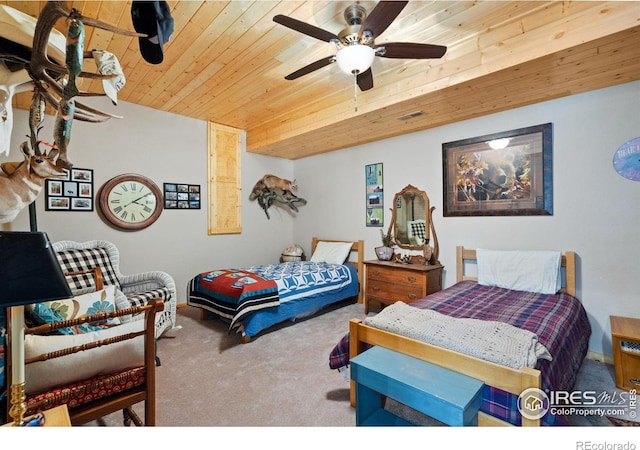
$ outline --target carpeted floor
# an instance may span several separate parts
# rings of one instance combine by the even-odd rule
[[[613,408],[619,403],[626,405],[628,404],[628,392],[616,388],[615,383],[615,375],[614,366],[591,360],[585,360],[581,369],[574,391],[594,391],[598,400],[602,399],[602,403],[611,404]],[[575,415],[571,417],[571,424],[577,426],[631,426],[625,422],[634,423],[640,425],[636,416],[637,410],[627,411],[623,414],[618,414],[614,416],[607,416],[606,408],[596,408],[594,410],[602,414],[584,415],[585,416]],[[593,411],[594,408],[587,408],[586,411]],[[606,393],[609,397],[605,398],[602,393]]]
[[[297,323],[288,322],[263,333],[248,344],[241,344],[239,335],[227,335],[227,324],[217,319],[201,321],[199,310],[189,307],[178,309],[178,323],[183,327],[174,338],[163,338],[158,341],[158,353],[161,359],[161,366],[157,368],[157,425],[165,427],[320,427],[353,427],[356,415],[349,403],[349,383],[337,372],[328,368],[328,355],[334,346],[348,330],[348,321],[352,318],[364,318],[363,306],[358,304],[346,304]],[[613,367],[589,359],[583,366],[576,389],[614,392]],[[604,416],[576,417],[571,418],[572,424],[578,426],[610,426],[615,425]],[[121,414],[117,413],[91,424],[99,426],[122,426]],[[435,425],[426,418],[407,412],[407,417],[419,424]],[[138,404],[136,409],[140,414],[143,410]]]

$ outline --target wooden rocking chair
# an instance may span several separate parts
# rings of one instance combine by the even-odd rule
[[[131,424],[155,426],[155,323],[156,313],[163,310],[164,304],[161,298],[152,298],[146,305],[41,325],[25,329],[25,339],[30,335],[38,336],[39,342],[50,343],[52,339],[73,341],[73,345],[36,355],[26,355],[26,416],[61,405],[66,404],[72,425],[81,425],[122,409],[125,427]],[[143,320],[133,320],[92,333],[72,335],[50,335],[50,333],[64,328],[93,323],[99,323],[142,313],[146,316]],[[69,378],[70,374],[86,372],[88,370],[98,370],[96,374],[84,379],[76,379],[35,391],[33,385],[40,385],[45,379],[48,384],[55,383],[49,379],[64,373],[64,377]],[[32,372],[32,388],[29,387],[30,367],[48,363],[57,365],[58,369],[41,367],[34,373],[47,375],[35,380]],[[103,289],[101,270],[97,268],[86,272],[93,272],[98,293]],[[131,406],[144,401],[144,422],[139,418]],[[131,364],[131,350],[134,346],[139,357],[135,364]],[[110,359],[104,370],[99,370],[103,359]],[[119,358],[126,356],[130,359],[119,367]],[[65,357],[67,361],[54,363],[55,359]],[[84,361],[74,366],[72,361]],[[88,341],[79,343],[86,335]],[[9,379],[12,370],[7,370]],[[89,340],[87,334],[93,335]]]

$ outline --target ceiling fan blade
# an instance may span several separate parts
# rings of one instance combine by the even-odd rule
[[[408,1],[379,1],[372,11],[366,16],[365,20],[362,24],[359,33],[360,38],[366,29],[372,32],[374,38],[380,36],[396,18],[408,3]]]
[[[286,80],[293,80],[326,66],[334,62],[335,62],[335,55],[330,56],[314,62],[290,74],[285,77]]]
[[[373,88],[373,77],[372,72],[370,68],[365,71],[361,73],[357,74],[357,83],[361,91],[365,91]]]
[[[447,47],[438,45],[414,43],[387,43],[373,47],[377,49],[382,47],[386,50],[378,56],[388,58],[421,59],[441,58],[447,52]]]
[[[333,40],[340,40],[335,34],[317,27],[290,17],[282,15],[277,15],[273,17],[273,21],[287,27],[304,34],[326,42],[330,42]]]

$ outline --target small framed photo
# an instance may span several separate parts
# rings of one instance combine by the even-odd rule
[[[164,183],[164,209],[201,209],[200,185],[181,183]]]
[[[71,198],[71,208],[72,210],[76,210],[87,211],[92,209],[92,200],[89,198],[75,197],[77,198]]]
[[[70,199],[67,197],[48,197],[46,206],[46,210],[70,210]]]
[[[81,197],[92,198],[93,196],[93,184],[91,183],[86,183],[82,182],[84,183],[78,183],[78,196]]]
[[[71,181],[86,182],[93,182],[93,170],[89,169],[83,169],[71,168]]]
[[[56,197],[57,196],[61,196],[63,191],[63,181],[53,180],[46,180],[47,182],[47,194],[50,196]]]
[[[78,183],[76,182],[64,182],[63,195],[70,197],[77,197],[78,195]]]
[[[62,178],[50,179],[45,180],[45,211],[93,211],[93,169],[73,168],[67,172],[66,177]]]

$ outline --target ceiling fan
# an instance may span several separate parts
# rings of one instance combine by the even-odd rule
[[[337,48],[337,53],[314,62],[286,76],[286,80],[293,80],[336,62],[341,69],[348,74],[353,74],[360,90],[365,91],[373,88],[373,76],[371,68],[375,56],[387,58],[414,59],[429,59],[440,58],[446,53],[447,47],[439,45],[399,42],[376,45],[375,41],[390,25],[408,3],[408,1],[379,1],[369,14],[361,5],[355,4],[345,8],[344,15],[347,25],[338,35],[315,26],[284,15],[277,15],[272,19],[277,23],[314,38],[334,44]]]

